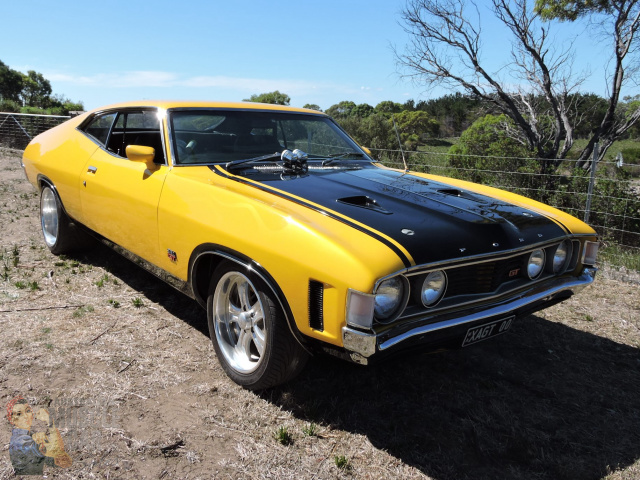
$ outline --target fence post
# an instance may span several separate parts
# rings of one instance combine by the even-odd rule
[[[588,189],[587,199],[584,218],[584,222],[588,223],[590,215],[593,193],[598,156],[599,156],[599,144],[595,143],[593,151],[590,178]]]

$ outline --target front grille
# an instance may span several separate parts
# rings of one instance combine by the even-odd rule
[[[524,266],[526,265],[527,256],[513,258],[488,262],[445,270],[449,280],[446,297],[464,295],[487,294],[496,291],[504,282],[522,278],[525,272]]]

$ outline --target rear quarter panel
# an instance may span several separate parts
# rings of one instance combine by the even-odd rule
[[[38,179],[41,174],[54,184],[65,210],[73,218],[82,222],[81,207],[79,194],[80,182],[80,174],[88,159],[98,147],[96,143],[77,130],[77,126],[83,121],[84,115],[70,120],[47,131],[35,137],[26,148],[23,155],[23,162],[27,177],[34,186],[39,189]]]

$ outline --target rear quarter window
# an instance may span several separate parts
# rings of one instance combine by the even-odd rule
[[[93,120],[89,122],[83,130],[87,134],[92,137],[102,145],[106,144],[110,129],[116,117],[116,112],[97,116]]]

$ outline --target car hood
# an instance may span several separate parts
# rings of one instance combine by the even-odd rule
[[[319,169],[302,176],[288,176],[270,173],[247,173],[244,178],[257,182],[260,187],[332,216],[381,239],[388,237],[403,246],[413,259],[413,263],[394,247],[407,266],[413,264],[425,264],[463,257],[501,252],[562,237],[567,234],[557,223],[538,213],[519,206],[443,183],[426,179],[412,174],[370,166],[357,169]]]

